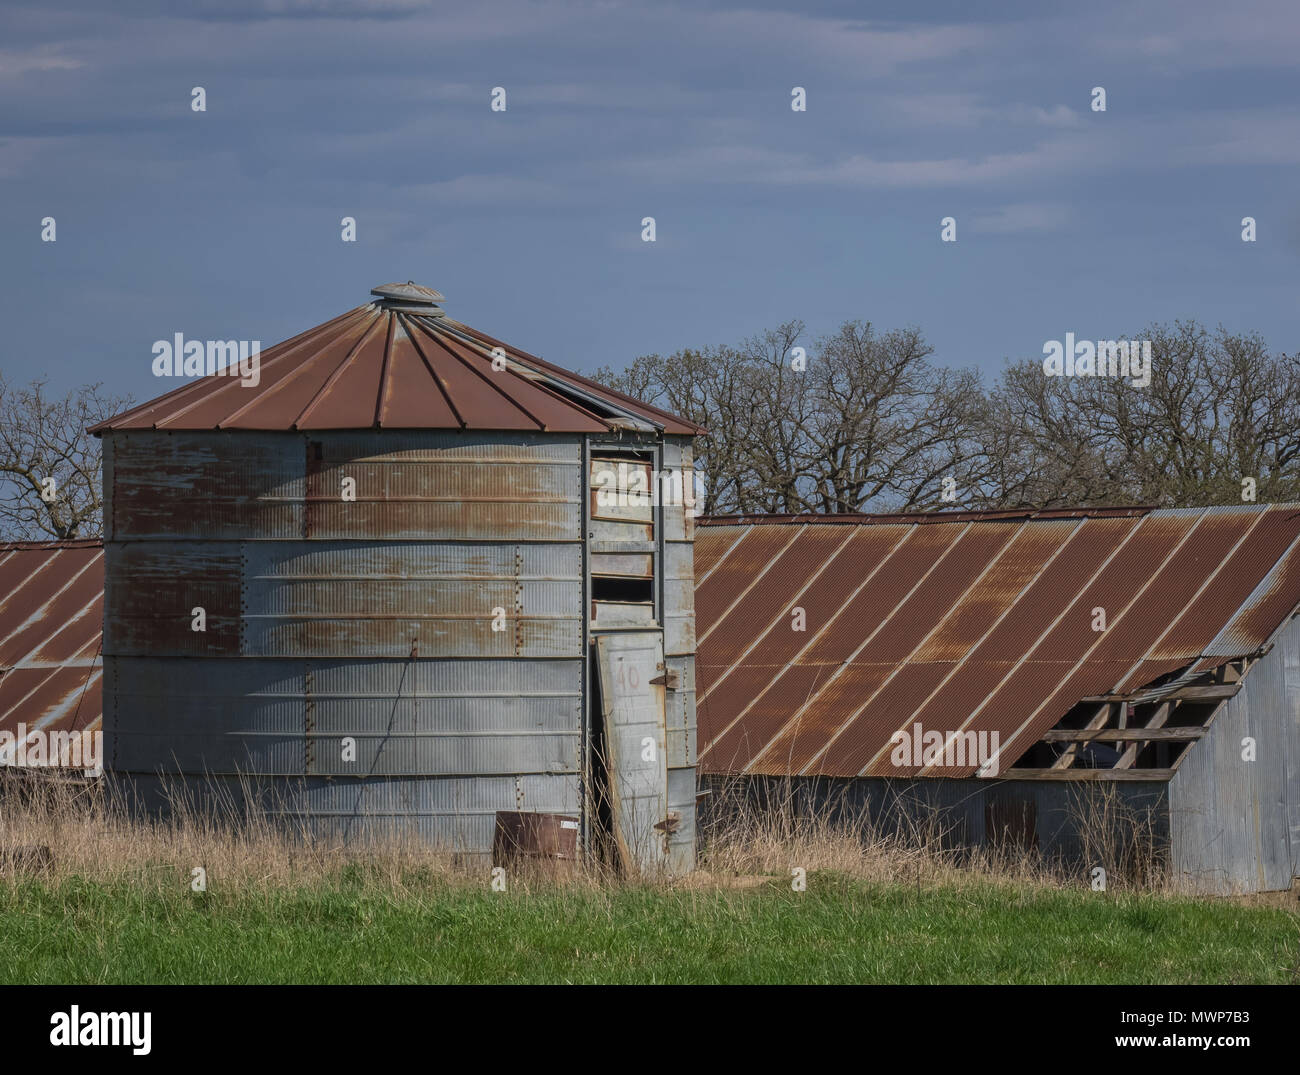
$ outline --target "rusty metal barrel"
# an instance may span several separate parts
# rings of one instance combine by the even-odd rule
[[[578,860],[578,838],[581,819],[575,815],[514,811],[497,811],[493,851],[494,864],[545,867],[563,872],[571,872]]]

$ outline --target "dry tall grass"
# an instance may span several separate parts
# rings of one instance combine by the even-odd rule
[[[210,887],[253,894],[359,877],[399,894],[433,883],[483,885],[492,863],[429,847],[413,835],[396,832],[359,833],[347,843],[315,839],[256,808],[242,809],[233,798],[174,794],[162,815],[152,819],[103,785],[0,772],[0,877],[17,871],[4,867],[5,853],[24,846],[49,846],[54,863],[43,871],[52,880],[72,877],[158,889],[189,883],[193,869],[203,867]],[[649,884],[733,886],[744,879],[789,878],[791,868],[834,872],[871,882],[921,886],[1005,883],[1021,886],[1077,887],[1088,883],[1085,871],[1043,859],[1035,850],[989,847],[974,849],[955,846],[950,823],[940,811],[900,805],[888,831],[864,811],[840,800],[813,809],[789,786],[758,805],[737,785],[716,790],[700,833],[700,871],[690,878],[627,878],[591,857],[570,873],[545,864],[510,866],[510,885],[556,883],[597,887]],[[1155,890],[1166,887],[1152,820],[1127,816],[1118,803],[1102,795],[1079,800],[1080,817],[1086,836],[1085,859],[1107,865],[1108,887]],[[246,786],[239,800],[266,803]]]
[[[1045,858],[1036,848],[989,840],[977,847],[965,843],[952,813],[916,797],[894,792],[886,825],[862,803],[850,801],[847,787],[813,796],[808,785],[787,780],[768,783],[758,798],[751,787],[737,780],[720,782],[707,811],[711,821],[704,826],[702,866],[723,876],[762,873],[788,875],[790,869],[831,870],[872,882],[949,885],[995,881],[1021,886],[1084,887],[1090,885],[1092,865],[1105,867],[1107,889],[1172,891],[1153,810],[1130,808],[1111,787],[1083,788],[1068,797],[1066,811],[1070,827],[1080,835],[1076,856]]]
[[[1159,813],[1154,805],[1138,806],[1122,798],[1116,784],[1076,784],[1069,787],[1067,810],[1073,827],[1079,833],[1081,858],[1084,863],[1105,867],[1107,871],[1107,883],[1145,889],[1163,889],[1173,887],[1170,876],[1167,847],[1159,827]]]
[[[814,805],[789,781],[777,785],[758,803],[737,783],[727,783],[715,790],[708,810],[711,820],[704,828],[702,866],[719,875],[772,874],[786,876],[797,866],[809,871],[828,870],[871,882],[925,886],[997,881],[1020,885],[1064,886],[1070,880],[1035,853],[995,848],[970,849],[953,846],[952,822],[938,810],[899,805],[895,815],[898,824],[887,828],[862,805],[849,802],[846,794],[832,795]]]
[[[332,882],[359,870],[382,885],[400,889],[412,874],[468,880],[472,871],[452,852],[433,851],[413,839],[394,834],[358,840],[350,846],[310,839],[306,833],[275,822],[264,812],[239,808],[219,791],[201,802],[191,794],[172,793],[167,809],[158,817],[147,817],[126,797],[101,784],[42,778],[0,780],[0,849],[44,844],[53,850],[53,867],[45,871],[51,880],[76,877],[103,883],[125,882],[150,888],[172,887],[180,881],[189,886],[194,868],[204,869],[210,887],[247,892]],[[256,801],[256,796],[244,794],[244,801]]]

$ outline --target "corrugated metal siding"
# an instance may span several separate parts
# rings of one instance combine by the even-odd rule
[[[105,549],[104,601],[109,614],[104,626],[104,653],[116,655],[190,656],[236,656],[241,652],[242,608],[242,545],[237,542],[178,541],[174,543],[152,542],[109,542]],[[206,612],[206,631],[192,631],[193,611],[197,606]]]
[[[413,775],[580,772],[581,663],[531,660],[293,661],[280,660],[226,661],[137,657],[110,661],[110,730],[107,747],[114,769],[148,773],[159,767],[184,772],[231,774],[241,771],[273,775],[336,774]],[[343,761],[343,737],[356,739],[356,761]]]
[[[582,619],[580,545],[362,545],[343,543],[306,553],[308,546],[287,543],[249,544],[244,554],[243,616],[243,653],[260,656],[345,656],[408,657],[414,649],[420,656],[573,657],[581,652]]]
[[[1217,895],[1288,889],[1300,872],[1300,620],[1292,620],[1279,634],[1274,649],[1252,666],[1241,691],[1222,705],[1206,737],[1192,747],[1170,781],[1172,863],[1176,876],[1196,889]],[[1244,739],[1255,740],[1255,760],[1244,760]]]
[[[417,840],[426,845],[485,861],[491,852],[497,810],[576,814],[581,808],[580,780],[572,774],[487,777],[439,778],[374,777],[370,778],[311,777],[303,779],[228,777],[199,778],[179,789],[175,777],[140,775],[119,779],[147,810],[165,813],[178,794],[231,804],[237,816],[250,807],[281,822],[289,831],[328,841],[360,841],[367,838],[395,837]]]
[[[432,778],[560,775],[576,780],[581,771],[583,633],[580,439],[505,433],[180,434],[111,432],[114,539],[108,546],[106,657],[109,755],[121,773],[256,774],[261,777],[409,778],[414,795]],[[466,819],[469,836],[481,852],[491,848],[491,818]],[[447,837],[449,823],[415,809],[416,827],[428,836]],[[578,802],[551,794],[538,809],[573,810]],[[190,629],[196,605],[208,613],[205,633]],[[341,499],[344,476],[356,478],[356,502]],[[499,808],[520,809],[512,791]]]
[[[506,440],[481,436],[342,433],[309,437],[307,442],[305,536],[314,539],[355,538],[360,533],[417,540],[571,540],[580,533],[580,441],[576,438],[537,438],[525,435]],[[348,504],[339,497],[345,478],[355,479],[356,502]]]
[[[1136,687],[1193,662],[1208,649],[1239,657],[1257,651],[1300,600],[1300,572],[1290,570],[1300,534],[1300,513],[1290,505],[1198,509],[961,513],[945,516],[727,518],[700,526],[697,543],[701,760],[704,771],[843,776],[896,774],[887,749],[892,733],[917,721],[932,730],[998,732],[1003,770],[1083,697]],[[970,776],[975,767],[917,769],[912,775]],[[789,627],[794,606],[806,612],[806,635]],[[1096,607],[1106,611],[1106,631],[1091,629]]]
[[[422,807],[418,799],[475,782],[560,777],[577,784],[582,772],[583,639],[581,441],[516,434],[199,434],[131,433],[106,436],[125,480],[110,468],[115,540],[108,545],[108,752],[115,771],[148,782],[154,773],[181,774],[196,787],[209,777],[267,780],[278,792],[328,776],[353,789],[350,813],[309,817],[306,824],[316,835],[359,835],[359,819],[379,809],[378,823],[483,855],[492,847],[491,810]],[[680,820],[668,846],[674,871],[693,861],[695,730],[691,543],[664,542],[665,634],[676,651],[664,661],[679,683],[667,692],[667,747]],[[487,795],[497,808],[577,812],[576,792],[540,796]],[[344,503],[331,491],[344,475],[357,478],[357,503]],[[373,784],[390,796],[408,780],[412,803],[383,806]],[[207,632],[190,630],[194,607],[207,610]],[[282,815],[309,810],[327,792],[315,792]],[[492,630],[495,609],[503,611],[505,631]],[[354,759],[344,761],[344,737],[353,740]],[[412,502],[437,514],[412,515]]]
[[[123,656],[345,656],[361,653],[373,657],[441,656],[574,656],[581,652],[580,548],[576,545],[418,545],[385,543],[195,542],[176,544],[109,544],[107,653]],[[205,609],[206,631],[191,630],[193,609]]]
[[[305,439],[298,434],[196,434],[132,431],[104,438],[111,446],[104,462],[105,487],[111,504],[111,541],[188,538],[212,540],[303,538],[306,460]]]
[[[1045,856],[1073,868],[1079,881],[1090,881],[1092,867],[1109,864],[1085,859],[1080,823],[1087,814],[1079,797],[1088,791],[1072,784],[1035,781],[964,779],[851,778],[751,776],[740,779],[721,775],[704,775],[701,785],[714,793],[704,799],[699,826],[704,832],[745,802],[757,806],[777,804],[799,816],[816,818],[821,823],[851,822],[876,835],[915,839],[918,832],[932,834],[943,848],[952,850],[986,848],[997,840],[987,829],[991,817],[1026,816],[1033,819],[1034,845]],[[1114,812],[1149,825],[1154,848],[1163,850],[1169,843],[1166,783],[1156,780],[1126,782],[1108,787]]]
[[[217,540],[326,540],[380,538],[420,540],[559,541],[580,539],[581,440],[520,434],[393,433],[381,435],[345,433],[307,437],[290,433],[187,433],[131,432],[112,434],[113,457],[105,472],[112,484],[113,540],[194,539]],[[344,477],[355,479],[355,502],[343,501]]]

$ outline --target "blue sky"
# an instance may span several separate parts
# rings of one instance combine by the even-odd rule
[[[733,341],[793,317],[819,334],[850,318],[921,327],[942,363],[997,373],[1007,357],[1040,357],[1045,339],[1131,336],[1149,322],[1184,317],[1261,333],[1275,351],[1296,351],[1300,224],[1295,168],[1300,160],[1300,7],[1286,2],[1023,3],[843,4],[456,3],[279,0],[176,4],[123,0],[115,4],[8,1],[0,14],[0,302],[7,330],[0,371],[18,381],[45,374],[59,390],[97,379],[143,400],[176,386],[151,377],[152,341],[173,336],[281,340],[366,300],[370,286],[408,278],[443,290],[453,316],[573,369],[623,365],[638,354]],[[358,242],[340,241],[341,217],[357,218]],[[958,242],[940,242],[942,217],[957,218]],[[1257,218],[1258,242],[1241,242],[1241,217]],[[57,243],[40,242],[40,220],[57,218]],[[791,87],[807,88],[807,112],[790,111]],[[657,243],[640,241],[642,217],[656,217]],[[1090,110],[1092,87],[1106,87],[1107,112]],[[191,111],[191,87],[206,88],[207,112]],[[507,111],[490,111],[492,87],[507,89]]]

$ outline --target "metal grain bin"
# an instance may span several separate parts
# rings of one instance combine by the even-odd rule
[[[646,642],[661,656],[639,687],[638,721],[657,704],[652,780],[656,836],[626,866],[685,871],[694,863],[695,750],[691,512],[657,497],[606,513],[593,481],[593,459],[690,480],[692,425],[501,343],[444,315],[438,293],[412,285],[386,285],[365,305],[262,353],[257,378],[215,373],[94,427],[104,441],[106,603],[104,649],[106,767],[155,805],[179,785],[200,798],[216,788],[319,837],[348,839],[375,833],[403,833],[463,854],[490,857],[498,811],[578,815],[586,848],[622,815],[641,762],[610,771],[603,743],[621,727],[623,708],[601,702],[598,636]]]

